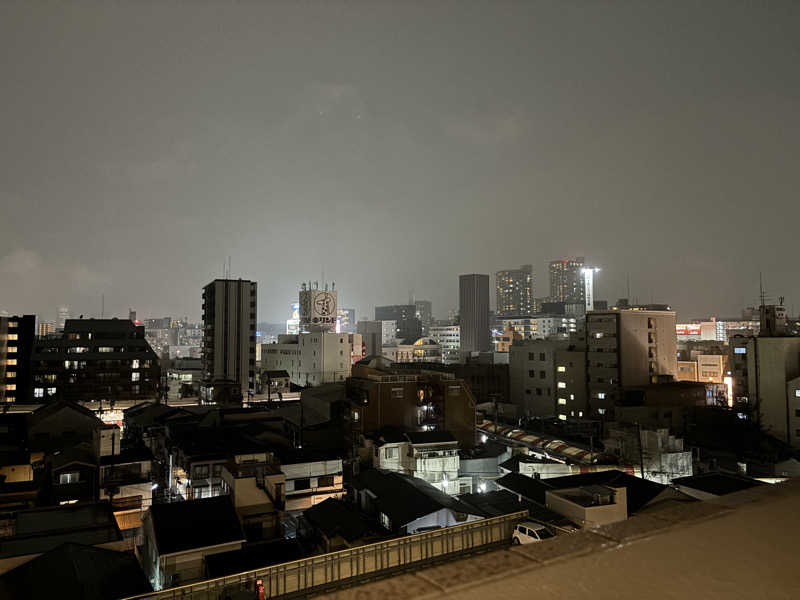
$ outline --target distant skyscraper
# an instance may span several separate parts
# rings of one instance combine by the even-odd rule
[[[337,311],[337,320],[336,331],[339,333],[356,333],[356,328],[355,309],[349,308],[339,308]]]
[[[460,341],[462,351],[471,352],[475,351],[488,352],[490,348],[489,321],[489,275],[483,274],[466,274],[459,277],[460,297],[459,309],[460,319]]]
[[[55,333],[56,327],[54,321],[39,321],[37,327],[37,335],[40,337],[44,337]]]
[[[203,382],[202,391],[204,399],[216,401],[225,388],[236,394],[240,393],[245,400],[248,392],[255,389],[255,343],[257,292],[257,283],[247,280],[217,279],[203,288],[203,319],[205,330],[202,358],[203,366]]]
[[[584,257],[552,261],[549,268],[550,282],[550,302],[579,303],[583,304],[585,300],[585,293],[583,277]]]
[[[57,310],[57,314],[56,327],[59,330],[63,330],[66,322],[66,320],[70,318],[70,311],[68,307],[64,306],[59,306]]]
[[[496,312],[498,317],[529,315],[533,313],[533,280],[532,265],[524,265],[517,269],[498,271],[496,275]]]

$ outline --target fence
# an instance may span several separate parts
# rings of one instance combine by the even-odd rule
[[[256,591],[256,580],[261,581],[266,599],[288,596],[301,596],[351,584],[397,571],[421,566],[446,558],[508,544],[515,525],[528,516],[527,510],[511,514],[495,517],[312,557],[195,583],[131,597],[123,600],[219,600],[228,595],[240,591]]]

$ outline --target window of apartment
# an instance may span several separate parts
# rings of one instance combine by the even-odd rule
[[[140,363],[138,359],[133,359],[131,362],[131,368],[133,369],[137,369],[140,367]]]
[[[44,396],[44,388],[38,387],[34,389],[34,398],[43,398]]]
[[[113,347],[98,347],[98,352],[105,353],[110,353],[114,351]]]
[[[212,464],[212,476],[215,477],[221,477],[221,474],[223,465],[222,463]]]
[[[560,381],[557,383],[557,387],[560,389],[565,389],[567,386],[565,382],[561,381]]]
[[[391,395],[392,398],[402,399],[404,396],[404,389],[401,387],[397,388],[392,388]]]
[[[561,405],[565,405],[567,404],[567,400],[564,398],[558,398],[558,404]]]
[[[389,447],[384,449],[384,457],[387,459],[392,459],[397,458],[398,454],[398,449],[395,447]]]
[[[796,389],[798,390],[795,390],[795,397],[796,397],[800,398],[800,389]]]
[[[52,396],[56,394],[56,387],[48,387],[46,391],[48,396]]]
[[[531,390],[530,389],[526,389],[525,392],[528,396],[529,395],[531,394]]]
[[[747,349],[745,348],[747,347],[738,347],[734,348],[734,353],[737,354],[746,354]]]
[[[545,379],[546,377],[546,372],[544,371],[540,371],[539,374],[539,378],[541,379]]]
[[[559,414],[558,417],[561,420],[567,420],[567,416],[564,414]]]
[[[358,420],[359,422],[359,413],[358,411],[354,411],[353,414],[353,420],[357,422]]]
[[[599,408],[598,410],[598,414],[603,415],[606,413],[606,409],[604,408]]]
[[[534,361],[535,359],[535,353],[528,353],[528,360],[530,361]]]
[[[80,476],[79,472],[70,472],[68,473],[61,473],[59,476],[59,484],[66,484],[75,483],[79,482]]]
[[[539,354],[539,360],[541,361],[545,361],[546,359],[546,353],[543,353],[543,352]]]
[[[14,340],[18,340],[18,334],[15,333],[11,334],[11,333],[7,335],[7,340],[11,341]]]
[[[542,388],[536,388],[536,394],[537,396],[541,396],[542,394]]]
[[[326,475],[318,477],[318,487],[334,487],[334,475]]]
[[[597,398],[600,399],[605,399],[606,397],[606,393],[604,392],[598,392],[597,394]]]
[[[140,381],[140,373],[138,372],[132,372],[131,375],[131,381],[134,382]]]
[[[195,465],[193,468],[193,474],[192,479],[205,479],[209,477],[209,464],[203,465]]]
[[[575,396],[574,394],[570,394],[569,397],[570,400],[575,400]]]
[[[564,372],[566,371],[566,367],[564,366],[558,366],[557,369],[558,372]]]
[[[310,489],[310,478],[304,478],[302,479],[298,479],[294,480],[294,490],[296,491],[301,490],[305,490]]]
[[[529,370],[529,378],[535,378],[536,374],[535,370]]]

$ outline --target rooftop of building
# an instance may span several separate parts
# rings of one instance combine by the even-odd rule
[[[17,512],[14,522],[14,536],[0,538],[0,558],[45,552],[63,543],[69,542],[90,545],[96,545],[121,540],[122,536],[109,503],[78,503],[69,505],[46,507]]]
[[[340,536],[349,542],[354,541],[364,536],[369,531],[369,523],[354,505],[335,498],[329,498],[303,512],[303,516],[310,524],[321,531],[329,539]]]
[[[246,540],[230,497],[225,495],[216,497],[151,505],[149,516],[152,520],[158,552],[162,555]]]
[[[353,481],[353,486],[357,489],[367,489],[376,496],[374,502],[380,511],[388,516],[395,526],[402,526],[424,516],[442,509],[449,509],[455,512],[473,514],[474,509],[439,490],[426,481],[394,472],[376,469],[370,469],[360,473]]]
[[[106,600],[150,592],[152,589],[133,553],[121,552],[75,543],[64,543],[54,548],[0,576],[0,598],[46,598],[54,595],[63,600]]]
[[[800,479],[781,484],[756,487],[706,502],[683,502],[672,500],[654,506],[645,513],[621,522],[559,536],[537,543],[511,547],[404,573],[323,596],[327,600],[439,599],[484,600],[488,597],[527,598],[543,595],[552,598],[585,598],[635,600],[648,596],[677,598],[700,597],[711,600],[752,597],[781,599],[795,597],[800,589],[800,578],[791,549],[800,534],[800,521],[796,508],[800,499]]]
[[[759,486],[766,485],[757,480],[744,476],[722,472],[711,472],[685,477],[677,478],[672,480],[673,485],[689,488],[718,496],[729,494]]]

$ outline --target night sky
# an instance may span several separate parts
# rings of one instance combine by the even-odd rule
[[[796,2],[333,2],[219,2],[1,2],[0,14],[0,309],[54,319],[57,304],[68,304],[74,313],[99,314],[102,293],[107,314],[200,317],[201,291],[231,255],[232,275],[259,281],[259,320],[283,321],[302,280],[336,280],[341,306],[356,307],[358,318],[371,317],[373,305],[405,302],[411,289],[419,299],[431,299],[437,318],[458,305],[458,275],[534,264],[536,297],[548,295],[547,261],[576,254],[601,267],[595,297],[615,300],[624,295],[628,274],[634,299],[673,304],[681,318],[734,314],[757,300],[759,270],[772,297],[784,295],[792,312],[800,311],[800,162],[800,4]]]

